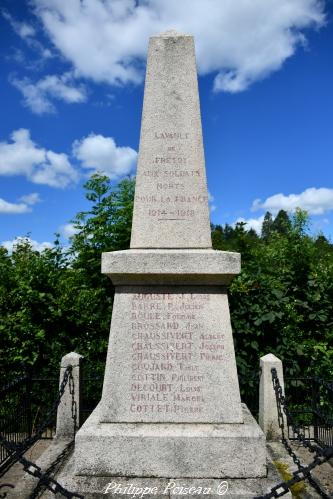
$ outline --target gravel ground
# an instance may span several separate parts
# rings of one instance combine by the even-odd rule
[[[278,467],[285,466],[285,470],[289,475],[299,469],[293,461],[281,442],[268,442],[267,446],[273,461]],[[322,489],[326,493],[326,497],[333,498],[333,466],[329,463],[324,463],[324,464],[316,468],[312,471],[312,475]],[[297,495],[293,496],[296,499],[315,499],[323,497],[317,493],[313,487],[306,481],[304,482],[300,482],[297,488]],[[305,466],[309,464],[313,461],[313,454],[311,453],[299,443],[291,441],[290,443],[293,450],[300,460],[301,464]],[[282,473],[281,480],[286,480]]]
[[[312,472],[313,477],[317,480],[321,487],[326,492],[327,496],[333,499],[333,465],[328,462],[317,468]],[[286,452],[282,444],[276,442],[268,445],[271,450],[273,460],[287,463],[288,467],[291,472],[297,469],[290,457]],[[24,477],[25,473],[21,465],[17,462],[0,480],[0,485],[4,483],[9,483],[15,485]],[[26,458],[34,462],[38,459],[45,450],[49,447],[51,440],[39,440],[25,455]],[[296,442],[292,442],[291,444],[295,452],[300,459],[301,463],[305,465],[309,464],[313,459],[313,454],[311,453],[300,444]],[[316,499],[322,497],[307,483],[306,488],[300,495],[294,496],[298,499]],[[25,497],[25,495],[17,495],[14,490],[8,488],[4,488],[0,490],[0,497],[7,497],[1,495],[7,492],[8,499],[15,499]]]
[[[313,477],[318,481],[322,488],[326,492],[328,496],[333,498],[333,463],[328,462],[314,469],[312,473]],[[313,461],[313,454],[311,453],[299,443],[293,442],[292,447],[299,458],[302,464],[308,464]],[[310,489],[314,495],[309,497],[321,497],[315,493],[310,485],[307,486],[309,492],[310,494]]]
[[[23,466],[19,463],[15,463],[0,479],[0,488],[2,484],[8,483],[15,486],[26,474],[23,470]],[[24,455],[29,461],[35,462],[48,447],[53,440],[40,440],[35,443]],[[8,493],[7,496],[9,498],[11,489],[4,486],[0,491],[0,497],[7,497],[5,496],[1,496],[2,493]]]

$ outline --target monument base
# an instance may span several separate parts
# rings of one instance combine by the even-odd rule
[[[84,495],[84,499],[95,499],[110,498],[119,499],[137,498],[144,499],[182,499],[186,498],[191,499],[198,498],[217,499],[222,497],[228,499],[252,499],[256,497],[261,497],[282,480],[272,462],[268,462],[268,474],[266,478],[236,479],[182,479],[154,478],[106,477],[96,477],[70,476],[71,468],[70,463],[56,479],[68,490]],[[47,492],[43,495],[43,499],[54,499],[54,493]],[[283,498],[291,499],[293,495],[289,491]]]
[[[76,435],[74,456],[75,462],[75,474],[80,475],[114,477],[113,476],[137,477],[210,478],[253,478],[266,476],[266,454],[264,434],[244,404],[242,405],[244,424],[156,423],[100,423],[99,405]]]

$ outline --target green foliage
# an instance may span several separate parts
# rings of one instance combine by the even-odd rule
[[[3,361],[0,369],[2,375],[9,369],[18,372],[21,363],[34,365],[36,370],[42,369],[45,375],[57,369],[61,358],[66,353],[76,350],[93,362],[103,363],[105,359],[112,308],[113,290],[110,280],[100,273],[100,264],[101,252],[129,248],[134,191],[134,181],[126,178],[114,188],[108,178],[100,175],[93,175],[85,185],[87,198],[91,203],[91,210],[77,214],[73,222],[77,230],[69,249],[62,248],[56,238],[54,248],[45,250],[40,253],[33,250],[28,239],[17,244],[11,256],[4,248],[0,247],[0,311],[1,357]]]
[[[310,373],[315,373],[327,378],[333,375],[332,367],[333,353],[333,316],[332,312],[333,292],[333,246],[323,237],[315,239],[308,235],[308,217],[304,211],[298,210],[291,218],[283,211],[279,212],[274,221],[270,213],[266,214],[261,238],[249,238],[249,231],[239,239],[239,231],[237,225],[231,238],[229,233],[224,240],[220,236],[221,231],[219,227],[213,227],[213,239],[215,249],[235,249],[235,245],[240,248],[245,240],[245,261],[242,254],[242,272],[232,283],[230,290],[230,302],[237,356],[240,373],[244,376],[258,365],[258,358],[267,353],[272,352],[282,359],[292,375]],[[220,239],[215,236],[216,231]]]
[[[11,255],[0,246],[0,328],[3,364],[0,368],[3,375],[9,367],[18,370],[21,362],[35,366],[46,374],[57,369],[61,356],[75,349],[93,363],[102,366],[105,360],[113,298],[113,290],[110,280],[100,273],[101,252],[125,249],[129,248],[134,192],[134,179],[125,179],[115,187],[107,176],[94,175],[85,183],[86,197],[90,204],[89,210],[77,214],[72,222],[76,229],[69,248],[61,247],[57,236],[54,247],[40,253],[33,250],[28,241],[19,242]],[[274,219],[270,213],[265,214],[261,237],[243,223],[238,223],[235,227],[212,225],[212,240],[214,249],[240,252],[242,256],[242,272],[232,283],[229,294],[238,366],[241,377],[250,379],[250,373],[258,369],[259,357],[272,351],[284,361],[291,374],[317,374],[325,378],[333,377],[333,316],[332,312],[333,294],[333,246],[324,236],[312,237],[308,234],[308,218],[305,212],[299,210],[291,217],[281,210]]]

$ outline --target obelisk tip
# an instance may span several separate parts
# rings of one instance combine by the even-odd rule
[[[159,34],[158,37],[169,38],[174,38],[179,37],[190,36],[190,35],[183,33],[180,32],[174,29],[169,29],[171,30],[168,30]]]

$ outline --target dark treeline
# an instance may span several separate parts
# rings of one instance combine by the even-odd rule
[[[77,231],[67,249],[61,246],[57,235],[53,248],[40,252],[34,251],[27,240],[17,244],[11,255],[0,246],[0,297],[1,373],[5,380],[19,372],[23,364],[33,365],[35,370],[46,375],[57,372],[60,359],[65,354],[74,350],[83,355],[103,373],[112,310],[113,290],[110,280],[100,273],[101,252],[125,249],[129,248],[134,191],[134,180],[126,179],[114,187],[108,178],[94,174],[85,186],[87,199],[92,203],[89,211],[78,213],[72,221]],[[232,283],[229,293],[238,369],[241,375],[246,376],[258,368],[259,356],[271,352],[280,357],[295,374],[317,374],[329,379],[333,374],[333,245],[322,235],[314,237],[308,234],[308,216],[300,210],[291,216],[281,210],[275,218],[267,212],[260,236],[240,222],[235,227],[212,225],[213,249],[241,252],[242,256],[242,272]]]

